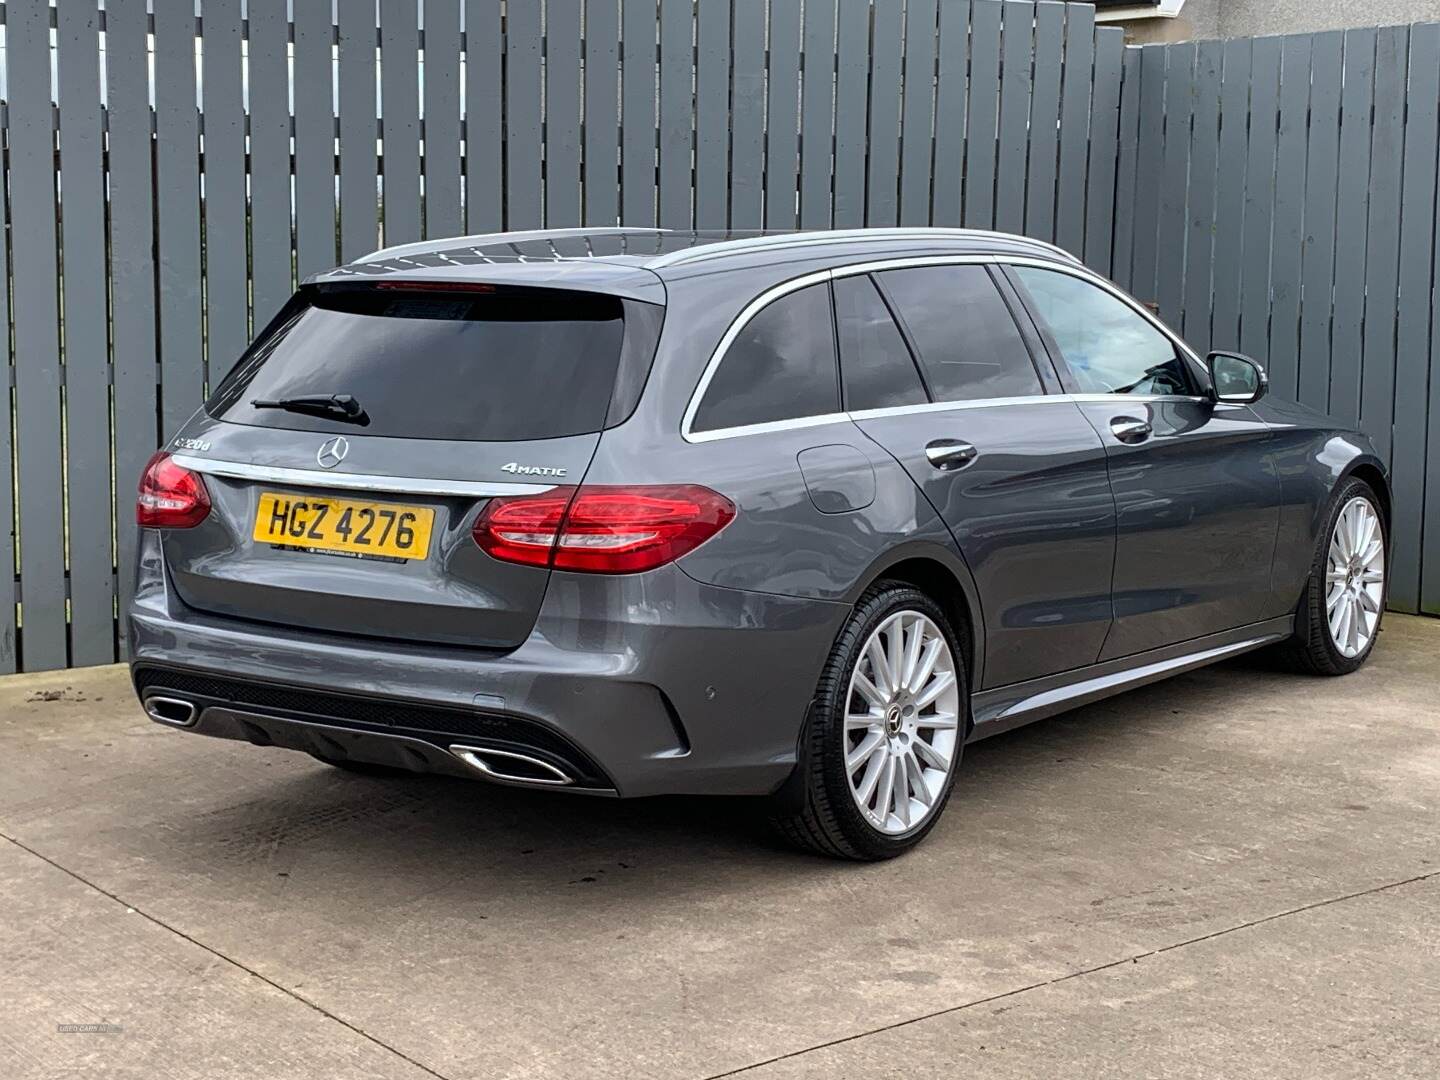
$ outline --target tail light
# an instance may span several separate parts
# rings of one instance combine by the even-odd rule
[[[141,476],[136,507],[136,521],[141,527],[174,528],[190,528],[202,522],[210,513],[211,503],[202,476],[177,464],[168,453],[161,451],[153,455]]]
[[[474,525],[473,536],[478,546],[498,560],[592,573],[633,573],[652,569],[680,558],[722,530],[735,517],[735,505],[718,493],[699,485],[614,486],[557,487],[539,495],[494,498],[487,504]]]

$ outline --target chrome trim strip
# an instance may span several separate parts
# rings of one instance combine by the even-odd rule
[[[213,460],[188,454],[174,454],[171,459],[183,468],[209,475],[295,486],[424,495],[482,497],[509,495],[538,494],[552,489],[556,485],[495,482],[485,482],[343,473]]]
[[[693,443],[702,443],[732,438],[822,426],[834,423],[847,422],[851,419],[851,415],[844,412],[836,412],[827,414],[725,428],[685,434],[686,441]]]
[[[983,230],[925,227],[901,227],[895,228],[836,230],[803,230],[772,235],[742,238],[679,250],[648,261],[646,265],[652,269],[661,269],[728,255],[780,246],[819,245],[873,241],[915,239],[991,241],[998,240],[1022,243],[1050,251],[1070,262],[1079,262],[1076,256],[1054,244],[1015,234]]]
[[[1050,689],[1033,695],[1004,710],[992,719],[1002,720],[1021,714],[1051,707],[1099,691],[1107,693],[1118,692],[1132,684],[1141,683],[1185,666],[1199,666],[1258,647],[1274,639],[1274,635],[1267,635],[1158,661],[1111,675],[1099,676],[1066,686]]]
[[[847,416],[854,421],[930,413],[981,409],[1019,405],[1036,405],[1067,402],[1073,400],[1067,395],[1060,394],[1050,395],[1040,395],[979,399],[969,401],[951,401],[876,408],[851,411]]]

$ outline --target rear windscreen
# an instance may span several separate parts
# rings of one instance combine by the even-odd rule
[[[378,286],[311,286],[302,290],[277,325],[254,345],[207,402],[209,415],[235,423],[300,430],[442,440],[509,441],[552,438],[597,432],[604,427],[624,342],[624,304],[618,297],[568,291],[478,286],[465,291]],[[364,425],[321,414],[253,405],[336,395],[349,396],[364,413]]]

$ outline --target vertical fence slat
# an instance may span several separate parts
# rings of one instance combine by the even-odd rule
[[[624,0],[622,31],[622,224],[632,228],[650,227],[655,224],[656,114],[656,0]],[[758,55],[758,62],[763,64],[763,13],[762,9]],[[760,79],[760,92],[763,97],[763,73]]]
[[[614,227],[619,221],[618,110],[619,78],[619,10],[615,0],[586,0],[585,17],[584,125],[583,181],[582,185],[583,219],[588,226]],[[467,100],[467,111],[475,107]]]
[[[1435,523],[1440,517],[1440,380],[1434,373],[1435,356],[1440,350],[1440,304],[1432,304],[1430,315],[1430,371],[1427,428],[1425,498],[1426,526],[1423,531],[1423,544],[1421,554],[1421,612],[1440,615],[1440,529]],[[1432,287],[1440,287],[1440,242],[1436,242],[1434,252]],[[1435,211],[1440,217],[1440,201]]]
[[[1254,41],[1251,60],[1252,81],[1250,134],[1247,153],[1244,236],[1241,247],[1242,274],[1240,338],[1240,349],[1261,362],[1268,363],[1268,321],[1270,294],[1270,259],[1276,161],[1279,81],[1282,46],[1280,38],[1261,38]]]
[[[22,638],[23,662],[27,671],[60,668],[67,664],[66,588],[62,494],[62,374],[58,356],[57,241],[48,5],[35,2],[10,4],[6,31],[9,72],[10,198],[17,211],[10,222],[13,263],[13,318]]]
[[[833,224],[837,229],[864,225],[865,203],[866,105],[867,89],[869,14],[868,0],[839,0],[837,15],[837,73],[835,119],[835,160]]]
[[[1035,7],[1035,60],[1030,122],[1024,233],[1048,241],[1054,240],[1062,75],[1064,59],[1064,37],[1066,5],[1043,0]]]
[[[1376,32],[1372,29],[1346,31],[1342,97],[1338,205],[1341,209],[1336,218],[1336,252],[1329,411],[1351,425],[1359,421],[1366,233],[1366,217],[1371,161],[1371,110],[1373,97]]]
[[[67,517],[85,525],[69,531],[71,663],[77,666],[112,662],[115,658],[114,567],[111,542],[113,523],[110,478],[110,421],[104,206],[97,9],[72,5],[57,8],[56,49],[61,162],[64,362],[65,366]],[[5,613],[0,612],[0,639],[9,636]],[[0,670],[4,670],[6,649],[0,641]],[[0,506],[0,521],[9,521]],[[9,594],[0,589],[0,604]]]
[[[1211,285],[1215,211],[1215,192],[1219,146],[1220,100],[1223,57],[1223,47],[1221,42],[1203,42],[1197,49],[1191,149],[1190,187],[1185,216],[1186,229],[1182,335],[1203,354],[1209,350],[1212,302]]]
[[[1116,185],[1117,143],[1119,134],[1120,90],[1124,45],[1124,31],[1113,27],[1096,29],[1095,72],[1087,179],[1084,260],[1092,268],[1105,275],[1111,275]]]
[[[694,99],[692,88],[693,5],[686,0],[663,0],[660,11],[660,50],[658,92],[659,116],[659,161],[658,224],[663,227],[689,229],[693,223],[691,201],[692,179],[691,161],[694,117]]]
[[[1395,363],[1396,304],[1400,234],[1401,174],[1409,28],[1387,26],[1378,33],[1377,45],[1368,219],[1360,422],[1385,460],[1391,458]]]
[[[378,231],[377,146],[378,119],[376,112],[376,51],[377,31],[374,4],[339,4],[338,40],[339,184],[342,261],[349,262],[375,249],[379,243]]]
[[[1183,44],[1169,50],[1166,80],[1165,128],[1159,206],[1156,297],[1163,317],[1173,326],[1180,326],[1182,304],[1192,108],[1197,49],[1194,44]]]
[[[1130,291],[1135,293],[1134,268],[1139,148],[1141,83],[1141,50],[1125,49],[1122,59],[1115,186],[1114,235],[1111,258],[1111,276]]]
[[[902,68],[903,14],[901,0],[876,0],[873,5],[873,22],[871,40],[871,72],[868,105],[869,126],[866,212],[866,226],[892,226],[898,223],[900,89]]]
[[[727,0],[719,0],[697,7],[696,146],[694,209],[695,226],[700,229],[724,229],[728,221],[730,112],[729,105],[730,51],[730,6]]]
[[[388,246],[416,241],[421,238],[418,72],[419,33],[415,0],[380,0],[380,78],[382,105],[383,201],[384,243]],[[511,153],[507,158],[513,174],[517,168],[526,174],[524,186],[528,199],[539,202],[539,127],[540,91],[538,80],[516,73],[517,86],[511,88],[507,101],[512,114],[535,115],[533,124],[526,123],[519,134],[512,129]],[[512,5],[511,23],[526,23],[525,17],[513,13],[533,10],[531,5]],[[534,67],[538,71],[538,9],[534,18],[536,26]],[[538,208],[522,218],[529,224],[539,224]],[[523,60],[511,59],[510,70],[520,68],[528,75]],[[510,189],[512,205],[517,195],[513,184]]]
[[[198,129],[193,5],[186,0],[161,0],[155,6],[154,59],[156,194],[158,231],[162,437],[170,437],[201,402],[204,370],[197,358],[203,356]]]
[[[241,17],[239,0],[207,0],[204,23],[204,129],[203,136],[204,194],[205,310],[207,369],[212,384],[226,373],[245,349],[249,339],[247,229],[247,199],[245,179],[245,120],[242,96]]]
[[[1437,359],[1430,336],[1430,311],[1440,306],[1431,303],[1432,262],[1435,245],[1437,126],[1440,121],[1440,23],[1412,27],[1410,39],[1408,111],[1405,128],[1398,288],[1399,292],[1394,407],[1394,452],[1391,458],[1393,501],[1389,595],[1391,605],[1410,612],[1420,611],[1421,559],[1425,502],[1426,421],[1427,397],[1421,390],[1437,378],[1430,370]]]
[[[548,228],[570,228],[580,224],[581,115],[580,65],[581,61],[581,0],[551,0],[546,9],[545,54],[545,223]]]
[[[14,485],[8,482],[0,485],[0,675],[13,673],[19,669],[17,621],[17,606],[19,599],[15,542],[17,529]],[[0,361],[6,374],[0,399],[4,409],[0,416],[0,463],[9,475],[16,436],[13,430],[13,391],[10,385],[10,310],[8,289],[0,288],[0,323],[8,331],[0,335]],[[0,266],[8,265],[10,221],[7,211],[9,183],[4,169],[0,169]]]
[[[249,120],[250,133],[251,265],[253,328],[258,332],[279,310],[292,291],[291,165],[288,46],[289,26],[285,0],[250,0],[248,10],[249,47],[248,64]],[[370,171],[373,179],[374,121],[371,125],[372,164]],[[369,248],[375,247],[376,231],[372,223]],[[374,202],[374,181],[370,185],[372,206]],[[371,45],[373,70],[373,27]]]
[[[134,491],[142,469],[157,442],[157,375],[152,215],[153,195],[151,114],[147,73],[146,0],[108,0],[106,7],[106,57],[111,254],[113,403],[118,591],[120,604],[125,605],[134,592],[137,530],[132,527]],[[128,655],[128,624],[122,617],[117,628],[123,659]]]
[[[294,134],[294,204],[297,275],[299,279],[332,266],[336,262],[334,135],[331,62],[333,33],[329,4],[300,4],[295,6],[293,64]]]
[[[1085,223],[1085,177],[1090,117],[1095,35],[1094,8],[1087,4],[1070,4],[1067,9],[1067,17],[1062,95],[1056,227],[1056,241],[1062,247],[1078,255],[1083,252]]]
[[[941,226],[957,226],[961,223],[962,195],[964,175],[965,119],[967,115],[969,47],[969,0],[941,0],[939,14],[935,140],[933,174],[932,222]]]
[[[967,227],[993,228],[995,220],[995,178],[998,132],[1002,0],[975,0],[972,11],[969,93],[967,104],[964,200],[961,219]]]
[[[474,235],[503,229],[503,192],[502,157],[498,151],[504,135],[502,108],[503,95],[502,76],[503,38],[501,30],[501,0],[465,0],[466,44],[465,83],[465,111],[466,231]],[[613,224],[613,215],[602,223]]]
[[[1024,228],[1026,153],[1029,131],[1033,52],[1032,7],[1028,4],[1009,2],[1004,4],[995,205],[995,229],[1020,234]]]
[[[799,225],[803,228],[828,228],[832,222],[831,191],[833,126],[832,119],[835,53],[833,46],[836,24],[834,2],[805,3],[802,45],[801,144]]]
[[[771,0],[770,13],[765,175],[765,224],[767,228],[778,229],[794,228],[797,223],[797,200],[799,169],[799,68],[801,33],[801,8],[798,0]]]
[[[1303,254],[1301,260],[1301,308],[1298,395],[1301,402],[1323,410],[1327,407],[1330,376],[1331,289],[1336,259],[1335,238],[1340,126],[1340,107],[1344,34],[1338,31],[1316,35],[1312,46],[1310,119],[1306,163]]]
[[[741,2],[734,6],[732,40],[731,193],[730,226],[737,229],[760,228],[763,222],[763,185],[765,93],[765,6]]]
[[[899,223],[910,227],[930,224],[933,147],[932,123],[934,118],[937,15],[936,0],[909,0],[906,16],[903,97],[902,104]]]
[[[1139,128],[1136,157],[1136,180],[1134,203],[1133,257],[1130,291],[1143,302],[1155,302],[1157,295],[1158,230],[1167,100],[1166,69],[1166,50],[1159,46],[1146,46],[1140,49]]]
[[[1277,392],[1290,399],[1298,396],[1298,341],[1300,309],[1307,126],[1311,73],[1311,38],[1307,35],[1294,35],[1283,38],[1274,216],[1271,240],[1271,278],[1269,358],[1270,378]]]
[[[425,0],[424,15],[423,123],[421,128],[424,142],[424,235],[428,237],[453,237],[462,232],[460,145],[460,0]],[[571,204],[577,208],[568,224],[578,224],[578,130],[573,135],[577,164],[567,181]],[[570,83],[577,83],[579,63],[577,28],[575,49],[568,62]],[[571,90],[578,128],[579,88]],[[577,6],[577,21],[579,0],[570,0]]]
[[[1214,275],[1211,327],[1211,348],[1240,349],[1239,329],[1242,281],[1241,269],[1245,202],[1245,167],[1247,152],[1251,54],[1251,44],[1247,39],[1225,42],[1222,78],[1219,165],[1216,188],[1216,214],[1214,226],[1214,266],[1220,268]]]

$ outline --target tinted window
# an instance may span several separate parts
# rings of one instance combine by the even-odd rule
[[[847,408],[856,410],[900,406],[927,402],[926,392],[908,348],[888,309],[871,279],[866,274],[836,279],[833,287],[841,369]]]
[[[935,400],[958,401],[1041,394],[1043,390],[1027,348],[1009,310],[984,265],[958,265],[886,271],[879,276],[919,352]]]
[[[1130,306],[1102,288],[1073,275],[1019,265],[1014,269],[1032,298],[1036,311],[1046,324],[1083,393],[1192,394],[1189,377],[1170,340]]]
[[[820,284],[783,296],[764,308],[746,324],[725,353],[709,385],[691,426],[697,432],[833,413],[839,408],[833,325],[828,286]]]
[[[539,439],[595,432],[604,427],[625,332],[624,305],[618,298],[597,294],[497,287],[488,292],[386,290],[375,286],[306,288],[288,318],[226,377],[206,407],[211,414],[237,423],[280,428],[411,438],[492,441]],[[370,419],[361,427],[322,416],[253,407],[251,401],[334,394],[353,395]]]

